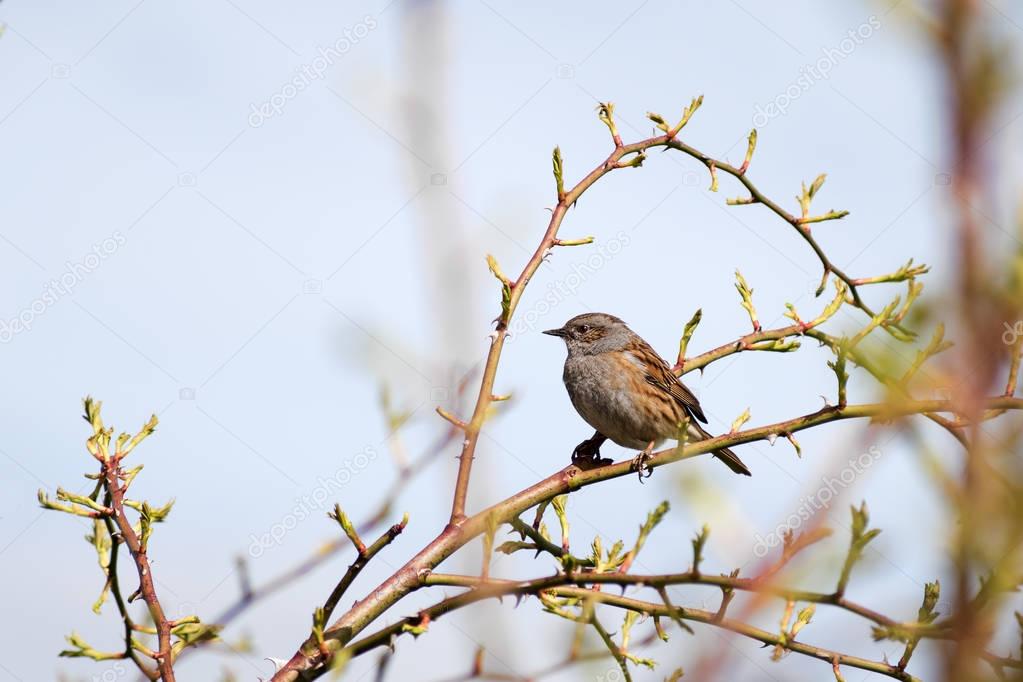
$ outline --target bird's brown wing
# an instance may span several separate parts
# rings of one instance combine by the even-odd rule
[[[666,362],[644,341],[637,338],[629,351],[636,359],[643,363],[647,382],[671,395],[683,408],[700,422],[707,423],[706,418],[695,395],[675,376]]]

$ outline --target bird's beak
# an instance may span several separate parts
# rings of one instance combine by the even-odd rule
[[[556,329],[552,329],[543,331],[542,333],[553,336],[561,337],[563,338],[566,336],[566,332],[564,328],[560,328]]]

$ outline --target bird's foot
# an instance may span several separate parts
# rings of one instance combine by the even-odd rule
[[[649,478],[652,474],[652,469],[648,466],[648,462],[652,457],[652,452],[654,443],[650,443],[639,455],[632,460],[632,468],[637,472],[640,483],[644,483],[644,479]]]
[[[612,463],[612,460],[607,458],[601,458],[599,449],[605,439],[601,437],[594,437],[581,442],[575,449],[572,455],[572,463],[582,469],[588,469],[606,465]]]

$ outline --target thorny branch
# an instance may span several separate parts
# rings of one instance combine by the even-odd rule
[[[752,334],[686,361],[683,354],[699,316],[687,325],[676,372],[691,371],[743,350],[791,351],[799,347],[790,337],[811,336],[837,353],[833,366],[839,383],[837,404],[802,416],[761,427],[733,431],[722,436],[655,453],[648,465],[656,467],[722,448],[784,435],[797,446],[793,433],[839,420],[858,418],[885,421],[916,414],[927,415],[963,442],[959,421],[943,416],[958,413],[958,406],[950,400],[914,400],[905,385],[893,382],[856,351],[856,346],[876,328],[908,343],[916,337],[904,324],[907,311],[922,289],[916,279],[927,267],[908,265],[888,276],[855,279],[834,265],[810,231],[811,224],[843,218],[848,212],[835,210],[812,216],[810,204],[824,182],[823,174],[802,190],[798,217],[764,195],[747,175],[757,137],[752,134],[744,163],[737,167],[706,155],[676,137],[703,100],[699,99],[685,111],[681,122],[672,128],[656,113],[649,116],[665,134],[627,145],[620,140],[611,104],[600,105],[600,118],[610,130],[614,148],[610,155],[571,189],[564,188],[564,161],[558,148],[553,157],[557,201],[542,240],[516,279],[509,278],[491,256],[487,263],[501,287],[501,311],[493,334],[475,407],[468,421],[446,412],[440,415],[465,433],[449,524],[438,536],[370,594],[314,638],[310,638],[274,676],[274,680],[316,679],[331,665],[387,643],[401,633],[423,634],[431,621],[448,612],[487,597],[503,594],[530,594],[583,598],[646,613],[718,625],[784,650],[819,658],[832,664],[858,667],[906,680],[913,679],[902,667],[870,661],[796,642],[795,633],[809,622],[813,609],[801,611],[794,625],[776,635],[725,618],[726,600],[715,614],[666,604],[635,603],[582,587],[607,581],[634,585],[637,578],[623,569],[614,579],[575,576],[568,567],[553,583],[482,580],[468,592],[444,600],[395,625],[356,641],[357,635],[410,592],[430,586],[432,569],[475,537],[492,534],[498,525],[511,522],[539,550],[549,550],[568,566],[576,560],[568,551],[566,540],[561,548],[527,529],[517,516],[530,508],[580,488],[630,473],[631,462],[621,462],[584,471],[572,466],[475,515],[466,516],[465,505],[478,436],[495,399],[494,389],[497,369],[511,319],[529,281],[554,247],[584,245],[593,239],[561,240],[557,235],[569,208],[600,178],[614,170],[641,166],[648,150],[659,147],[679,151],[706,165],[715,191],[720,171],[737,179],[750,195],[731,204],[761,203],[792,226],[816,254],[824,268],[818,295],[832,274],[838,279],[836,298],[817,319],[804,322],[790,305],[789,315],[794,324],[775,330],[762,330],[753,307],[751,290],[739,274],[739,290],[754,327]],[[869,404],[847,404],[845,360],[859,364],[892,389],[901,399]],[[845,600],[842,585],[832,596],[798,592],[810,602],[831,604],[861,615],[902,637],[931,635],[931,630],[903,625]],[[816,329],[845,304],[860,309],[870,322],[852,338],[833,337]],[[897,299],[877,313],[860,297],[861,286],[907,281],[909,289],[904,304]],[[986,411],[1023,410],[1023,402],[1007,394],[985,399]],[[627,656],[602,634],[611,654],[628,676]],[[732,575],[732,581],[718,585],[729,600],[736,589],[751,586]],[[603,630],[590,610],[571,618]],[[943,349],[939,342],[922,360]]]
[[[333,623],[327,620],[364,566],[403,531],[405,519],[368,546],[338,506],[334,516],[356,549],[356,558],[322,606],[314,610],[312,633],[272,680],[314,679],[379,646],[391,646],[401,634],[423,635],[431,622],[452,611],[495,596],[536,597],[547,611],[595,631],[628,680],[631,666],[654,664],[629,650],[630,633],[639,615],[652,617],[657,637],[667,638],[660,619],[665,617],[689,632],[688,621],[725,629],[774,647],[776,658],[788,651],[828,662],[839,680],[841,666],[860,668],[901,680],[916,680],[905,668],[919,640],[959,638],[956,618],[937,619],[937,583],[929,583],[916,621],[899,621],[844,597],[853,567],[878,531],[867,527],[866,507],[854,508],[850,547],[834,593],[814,592],[775,584],[775,576],[792,557],[824,535],[786,536],[781,559],[760,576],[708,575],[700,568],[707,528],[693,539],[694,560],[689,571],[657,576],[629,572],[647,537],[667,510],[666,504],[650,515],[629,553],[620,541],[605,551],[597,537],[589,558],[570,552],[565,497],[578,489],[632,473],[632,462],[625,461],[584,470],[572,465],[476,514],[466,515],[466,501],[479,435],[495,403],[508,398],[494,393],[498,366],[512,319],[526,286],[555,247],[584,246],[594,239],[560,239],[557,234],[568,211],[595,182],[613,170],[641,167],[651,148],[679,151],[706,166],[715,192],[722,174],[736,179],[749,195],[728,201],[733,205],[762,204],[796,230],[820,260],[823,271],[818,296],[833,275],[837,294],[817,317],[805,322],[791,305],[787,314],[793,324],[763,330],[746,280],[737,272],[737,288],[754,330],[729,343],[687,359],[684,354],[700,319],[699,311],[685,328],[675,371],[681,375],[736,353],[748,351],[790,352],[799,348],[799,337],[811,338],[833,350],[837,399],[819,410],[768,425],[741,429],[750,416],[748,409],[725,435],[656,452],[646,464],[651,469],[728,447],[785,436],[800,451],[794,433],[836,421],[864,418],[883,423],[919,414],[940,425],[969,450],[977,443],[966,432],[1005,412],[1023,409],[1023,400],[1014,397],[1020,350],[1014,347],[1004,394],[978,397],[966,412],[956,399],[915,399],[910,383],[926,361],[947,348],[941,328],[900,378],[881,366],[858,346],[877,329],[909,344],[916,336],[906,325],[907,313],[923,288],[917,280],[928,268],[910,263],[890,274],[855,279],[836,267],[811,232],[811,225],[846,217],[847,211],[811,212],[812,203],[824,183],[824,174],[802,188],[797,215],[764,195],[748,176],[757,140],[753,130],[743,163],[738,167],[702,153],[677,137],[703,101],[696,98],[673,127],[656,113],[648,116],[664,134],[626,145],[621,141],[611,103],[600,105],[599,118],[610,130],[614,150],[570,190],[564,186],[564,161],[558,148],[553,156],[557,203],[541,242],[514,281],[507,276],[492,256],[487,264],[501,286],[501,304],[472,415],[466,420],[439,408],[440,415],[450,423],[449,435],[464,434],[448,524],[432,541]],[[91,537],[107,580],[96,609],[111,592],[125,626],[125,650],[98,652],[74,634],[69,639],[73,647],[62,654],[103,660],[130,658],[148,679],[174,680],[173,662],[186,647],[216,638],[217,630],[190,617],[176,621],[167,620],[156,594],[146,548],[154,525],[170,511],[126,498],[126,491],[141,468],[124,471],[119,463],[155,428],[155,418],[133,437],[123,434],[110,452],[112,430],[103,427],[98,404],[86,399],[86,417],[95,429],[88,450],[102,463],[95,490],[89,497],[58,490],[56,501],[40,493],[42,506],[93,520],[95,532]],[[480,576],[435,574],[433,570],[452,554],[481,535],[489,558],[497,528],[507,524],[523,539],[494,549],[508,553],[528,549],[554,557],[560,569],[556,575],[523,580],[490,578],[486,561]],[[838,608],[873,623],[874,638],[906,642],[905,654],[896,666],[804,643],[797,635],[811,622],[816,604]],[[759,593],[783,600],[786,608],[777,634],[727,616],[735,592]],[[466,590],[361,638],[362,632],[411,592],[437,586],[458,587]],[[721,590],[721,605],[714,611],[674,605],[667,594],[668,585],[699,584]],[[887,400],[849,404],[847,362],[862,368],[890,391]],[[835,336],[820,329],[843,306],[855,307],[869,318],[864,327],[851,336]],[[863,286],[906,282],[907,293],[875,313],[860,296]],[[119,544],[128,545],[141,582],[137,592],[125,600],[116,570]],[[979,656],[997,671],[1023,668],[1020,658],[996,656],[971,641]],[[551,540],[539,518],[549,502],[563,529],[561,546]],[[598,617],[597,607],[625,611],[618,642]],[[133,622],[126,605],[141,594],[154,624],[151,628]],[[653,589],[660,601],[647,601],[625,596],[624,589]],[[226,621],[260,595],[246,584],[243,597]],[[307,562],[268,587],[274,589],[316,564]],[[525,524],[519,515],[540,505],[537,524]],[[618,597],[600,589],[604,585],[620,585],[624,592]],[[155,635],[158,648],[150,649],[140,637]],[[140,514],[136,525],[127,518],[126,506]],[[979,602],[995,589],[989,586],[974,598]],[[386,505],[373,517],[376,523],[390,508]]]
[[[96,550],[105,579],[104,587],[93,609],[98,614],[108,594],[112,594],[124,626],[125,649],[119,652],[104,652],[96,650],[74,633],[67,638],[72,648],[61,652],[61,656],[90,658],[94,660],[131,659],[147,679],[171,682],[175,679],[173,664],[179,653],[187,646],[217,638],[217,628],[204,625],[193,615],[173,621],[168,618],[157,595],[147,549],[154,525],[166,519],[173,503],[160,507],[127,498],[127,491],[143,466],[125,470],[121,465],[124,459],[155,430],[157,423],[155,415],[134,435],[123,433],[113,440],[113,428],[104,427],[101,415],[101,403],[85,398],[85,418],[94,431],[87,443],[87,450],[101,464],[99,473],[87,476],[97,482],[92,494],[85,496],[58,489],[56,501],[50,499],[43,490],[39,490],[39,501],[44,508],[94,519],[93,533],[87,538]],[[127,546],[137,570],[140,586],[128,597],[124,596],[118,569],[119,546]],[[153,626],[144,626],[134,621],[127,606],[138,597],[145,602]],[[155,635],[158,648],[152,649],[141,639],[141,635]],[[127,512],[129,508],[138,513],[137,524],[130,521]]]

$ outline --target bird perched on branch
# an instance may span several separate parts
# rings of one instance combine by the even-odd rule
[[[651,473],[646,464],[655,446],[667,439],[677,439],[686,428],[688,438],[699,440],[713,437],[698,424],[707,420],[695,395],[675,376],[670,367],[645,341],[617,317],[602,313],[588,313],[571,318],[562,328],[547,330],[542,333],[562,338],[566,343],[568,354],[564,368],[563,379],[572,403],[582,418],[597,431],[594,435],[575,448],[572,461],[583,465],[600,463],[599,448],[608,439],[624,447],[642,450],[633,463],[641,478]],[[712,453],[734,472],[748,476],[752,473],[730,449],[723,448]]]

